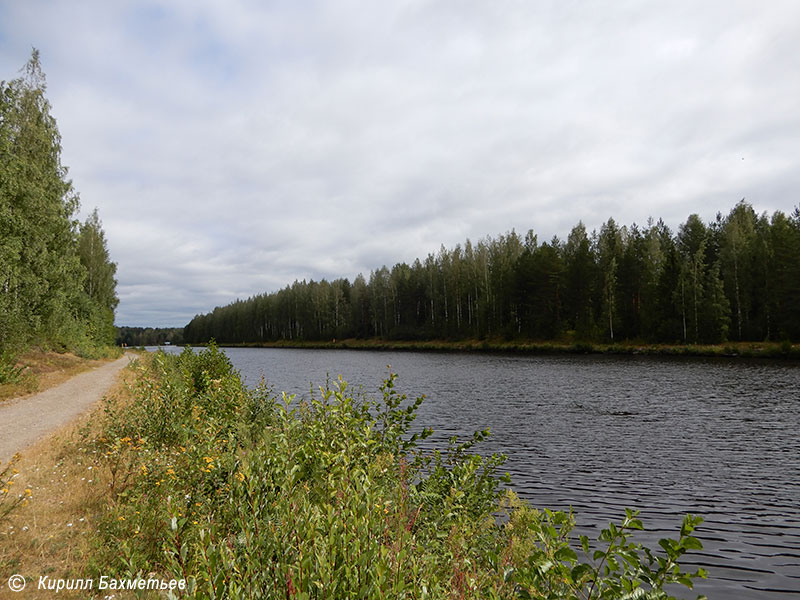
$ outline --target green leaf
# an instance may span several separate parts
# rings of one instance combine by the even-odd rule
[[[695,538],[691,536],[686,536],[681,540],[682,546],[688,550],[702,550],[703,546],[701,542]]]
[[[576,553],[571,548],[567,547],[563,547],[556,551],[554,555],[554,559],[560,562],[562,561],[577,562],[578,558]]]
[[[587,564],[580,564],[571,569],[571,574],[573,581],[578,582],[586,575],[593,572],[593,570],[591,566]]]
[[[666,538],[661,538],[658,543],[667,553],[668,557],[672,557],[676,554],[677,542],[674,540]]]

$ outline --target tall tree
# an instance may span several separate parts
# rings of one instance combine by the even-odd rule
[[[756,232],[756,216],[751,206],[742,199],[730,212],[722,227],[722,245],[721,250],[727,290],[733,309],[736,339],[740,340],[753,335],[752,314],[753,261]]]
[[[581,221],[571,230],[564,248],[565,277],[564,304],[564,311],[567,328],[573,330],[578,338],[587,339],[594,336],[595,325],[595,315],[594,298],[598,277],[594,253],[584,225]]]
[[[34,49],[21,77],[9,82],[0,82],[0,241],[0,306],[3,310],[5,325],[0,326],[0,346],[37,341],[65,347],[81,335],[81,327],[74,317],[81,303],[83,273],[76,250],[77,222],[72,218],[78,206],[78,199],[60,159],[61,139],[46,96],[46,80],[41,68],[39,53]]]
[[[607,334],[612,343],[616,340],[614,331],[617,320],[618,306],[618,275],[619,267],[623,257],[623,231],[618,228],[613,218],[609,218],[607,222],[601,227],[597,242],[597,252],[599,267],[602,278],[603,297],[602,295],[604,323],[607,327]]]
[[[676,246],[672,238],[667,238],[664,247],[664,259],[658,275],[655,302],[653,310],[651,339],[671,343],[686,339],[685,296],[685,287],[683,279],[682,261]]]
[[[706,227],[697,214],[692,214],[679,229],[678,236],[678,245],[682,258],[682,271],[680,283],[681,304],[683,319],[684,341],[688,340],[696,343],[700,338],[700,322],[701,306],[703,298],[703,285],[705,277],[706,261],[705,255],[708,232]]]
[[[119,302],[116,292],[117,282],[115,278],[117,266],[110,258],[104,232],[96,208],[82,225],[78,239],[78,255],[86,273],[84,284],[84,288],[89,300],[89,310],[87,316],[90,326],[96,334],[92,336],[111,344],[114,340],[115,332],[113,325],[115,310]]]
[[[771,284],[771,293],[769,297],[774,324],[774,328],[779,339],[800,339],[800,259],[800,211],[795,211],[794,217],[790,218],[780,212],[776,212],[771,219],[770,232],[771,255],[769,277]]]

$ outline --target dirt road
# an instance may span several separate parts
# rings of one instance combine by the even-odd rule
[[[115,380],[117,373],[129,363],[136,355],[126,354],[122,358],[87,372],[81,373],[62,384],[38,393],[6,401],[0,404],[0,461],[7,462],[15,452],[21,452],[49,432],[63,425],[88,410],[108,392]]]

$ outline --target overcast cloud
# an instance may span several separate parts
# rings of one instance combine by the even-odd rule
[[[0,0],[0,79],[14,79],[35,45],[40,50],[51,102],[63,139],[63,160],[82,199],[82,217],[98,206],[118,273],[118,325],[183,326],[193,315],[253,294],[279,289],[297,279],[347,277],[436,252],[438,248],[505,232],[535,230],[541,240],[565,236],[580,219],[592,231],[609,218],[628,225],[662,217],[673,230],[693,212],[708,222],[744,197],[760,212],[792,211],[800,200],[800,3],[795,0],[627,2],[413,0],[377,2],[365,0],[264,2],[243,0],[97,1],[56,2]]]

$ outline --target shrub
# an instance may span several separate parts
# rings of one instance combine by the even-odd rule
[[[11,353],[5,350],[0,351],[0,384],[15,383],[19,381],[25,368],[16,366],[16,357]]]

